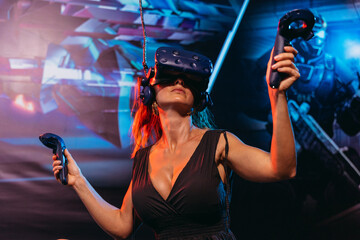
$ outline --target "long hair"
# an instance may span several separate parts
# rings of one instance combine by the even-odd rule
[[[133,158],[139,149],[147,146],[152,143],[154,143],[159,140],[162,136],[163,132],[159,116],[153,112],[151,105],[147,106],[143,104],[140,98],[140,93],[141,79],[138,79],[137,85],[134,89],[134,102],[132,112],[136,112],[134,118],[132,126],[132,137],[134,140],[134,148],[131,157]],[[203,111],[199,112],[195,112],[191,115],[192,119],[192,124],[199,128],[205,129],[206,128],[212,129],[216,128],[213,115],[207,107]]]

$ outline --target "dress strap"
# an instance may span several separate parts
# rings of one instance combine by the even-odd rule
[[[228,143],[227,134],[226,136],[226,131],[225,130],[221,132],[223,133],[226,143],[225,146],[225,157],[227,160],[229,148]]]
[[[230,199],[229,201],[231,189],[230,182],[231,169],[228,168],[227,162],[229,147],[227,136],[225,130],[222,131],[225,141],[225,156],[224,167],[226,178],[226,184],[225,182],[226,190],[225,202],[226,206],[226,230],[229,231],[230,231]]]

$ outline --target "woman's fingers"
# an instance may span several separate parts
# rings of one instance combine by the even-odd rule
[[[52,165],[53,167],[61,165],[61,161],[59,160],[54,160]]]
[[[56,179],[56,180],[60,181],[59,176],[59,174],[58,176],[60,170],[62,169],[61,162],[59,159],[58,161],[56,155],[53,155],[53,160],[54,160],[52,165],[53,167],[53,172],[54,176]]]
[[[286,51],[275,56],[274,57],[275,60],[278,61],[289,59],[293,62],[295,61],[295,57],[298,53],[298,51],[294,48],[290,46],[286,46],[285,48],[284,46],[284,51]]]
[[[68,184],[66,184],[70,186],[73,185],[76,178],[81,175],[81,172],[77,165],[75,161],[68,150],[66,148],[64,151],[64,155],[67,159],[67,163],[66,165],[68,172]],[[61,160],[57,159],[57,156],[55,155],[52,156],[53,162],[52,164],[53,168],[53,173],[55,177],[58,182],[61,182],[59,177],[59,173],[64,167]]]
[[[58,173],[62,168],[62,166],[57,166],[53,167],[53,172],[56,173],[54,172]]]
[[[278,62],[277,62],[271,66],[273,70],[274,69],[277,69],[283,67],[289,67],[295,69],[297,69],[295,65],[292,61],[293,60],[287,59],[283,59],[285,60],[282,60]]]
[[[300,75],[299,71],[294,62],[295,62],[295,56],[297,55],[298,51],[294,48],[290,46],[287,46],[283,48],[285,52],[279,54],[275,56],[274,55],[275,62],[276,63],[271,66],[271,69],[276,70],[281,73],[283,73],[285,77],[280,83],[279,89],[280,91],[284,91],[288,89],[300,76]]]
[[[282,91],[284,91],[291,87],[291,86],[300,76],[300,75],[296,68],[296,70],[292,68],[279,68],[278,71],[281,72],[286,73],[288,76],[280,82],[279,90]]]
[[[295,56],[299,53],[298,52],[294,47],[290,46],[285,46],[284,48],[285,52],[290,52],[294,54]]]
[[[293,79],[295,82],[300,76],[299,72],[294,69],[290,68],[281,68],[277,70],[279,71],[278,72],[282,74],[283,76],[284,74],[282,81],[285,81],[291,79],[289,80]]]

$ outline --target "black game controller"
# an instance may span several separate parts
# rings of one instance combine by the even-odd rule
[[[275,41],[273,56],[275,56],[283,52],[284,52],[284,46],[291,46],[290,42],[295,38],[301,37],[307,41],[314,36],[312,29],[315,23],[315,19],[313,14],[310,10],[306,9],[296,9],[287,13],[279,20],[278,29]],[[276,70],[272,70],[270,74],[270,79],[269,84],[271,88],[278,88],[282,77],[280,73]],[[271,66],[276,62],[272,59]]]
[[[53,153],[57,156],[57,159],[61,161],[61,164],[62,168],[59,172],[59,176],[60,180],[63,185],[67,185],[68,181],[67,177],[68,173],[67,164],[67,159],[64,154],[64,151],[66,148],[65,144],[62,138],[54,134],[50,133],[45,133],[41,135],[40,134],[39,138],[42,143],[47,147],[53,149]]]

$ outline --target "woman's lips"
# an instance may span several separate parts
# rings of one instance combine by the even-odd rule
[[[182,89],[178,88],[174,89],[171,91],[174,92],[184,93],[186,92]]]

